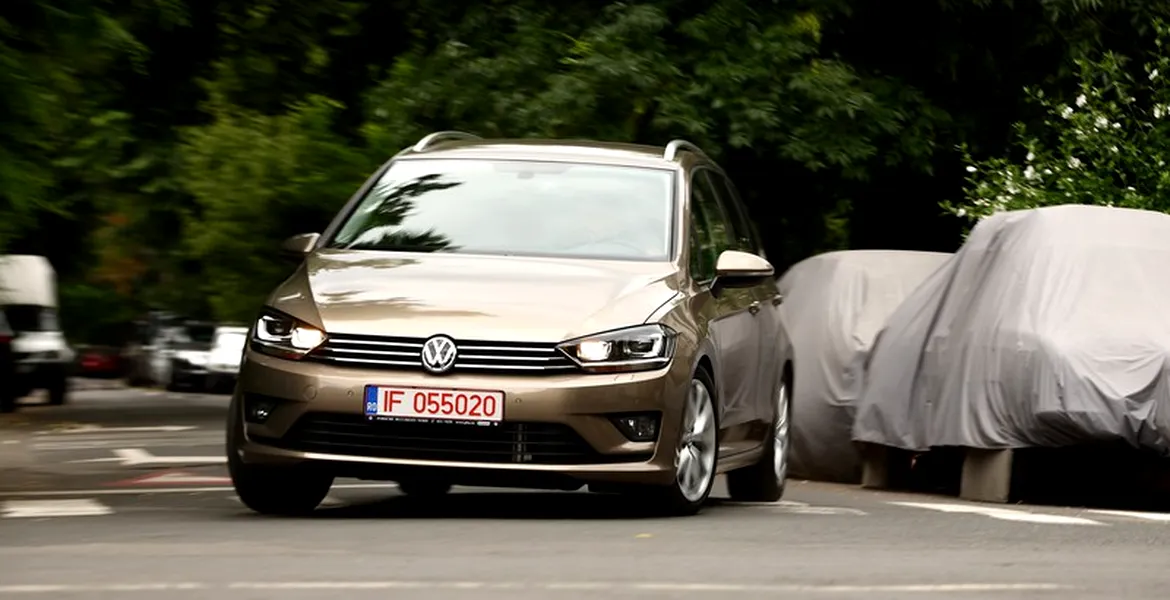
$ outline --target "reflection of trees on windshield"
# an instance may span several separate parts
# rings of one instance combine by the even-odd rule
[[[429,192],[449,189],[464,183],[459,181],[448,182],[440,181],[442,174],[428,174],[400,183],[380,184],[370,192],[372,198],[377,198],[375,207],[367,212],[365,205],[352,218],[361,220],[360,226],[356,227],[352,233],[341,233],[333,246],[348,249],[402,250],[433,252],[457,249],[448,238],[432,230],[419,232],[400,229],[399,227],[414,207],[417,198]]]

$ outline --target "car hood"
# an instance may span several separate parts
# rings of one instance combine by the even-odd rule
[[[467,340],[554,342],[644,322],[652,313],[676,295],[679,285],[677,271],[672,263],[544,258],[477,256],[436,253],[427,254],[368,251],[321,250],[309,255],[299,269],[270,296],[269,305],[332,333],[353,333],[421,338],[440,333]]]

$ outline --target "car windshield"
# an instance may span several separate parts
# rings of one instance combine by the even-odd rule
[[[674,208],[673,172],[669,170],[571,163],[450,159],[411,159],[395,162],[366,195],[327,245],[332,248],[418,252],[441,252],[658,261],[670,259]]]
[[[56,309],[52,308],[32,305],[8,305],[3,308],[11,328],[18,332],[35,332],[54,331],[58,329]]]

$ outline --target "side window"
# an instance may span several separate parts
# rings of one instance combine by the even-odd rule
[[[712,185],[717,191],[722,204],[728,213],[733,227],[736,244],[734,249],[758,254],[763,252],[758,234],[753,222],[734,185],[727,176],[714,172],[708,172]]]
[[[714,194],[705,170],[697,170],[691,180],[691,219],[690,264],[692,277],[698,282],[711,281],[714,277],[716,264],[719,254],[734,247],[734,237],[728,226],[728,221],[722,210],[718,197]]]

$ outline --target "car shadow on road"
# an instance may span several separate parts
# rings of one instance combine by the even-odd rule
[[[651,502],[639,498],[612,494],[599,494],[579,492],[503,492],[481,493],[470,492],[427,498],[409,497],[401,495],[355,502],[336,507],[322,506],[309,518],[318,519],[428,519],[573,520],[623,520],[660,518],[669,517]],[[707,507],[705,511],[718,510],[714,504]]]

